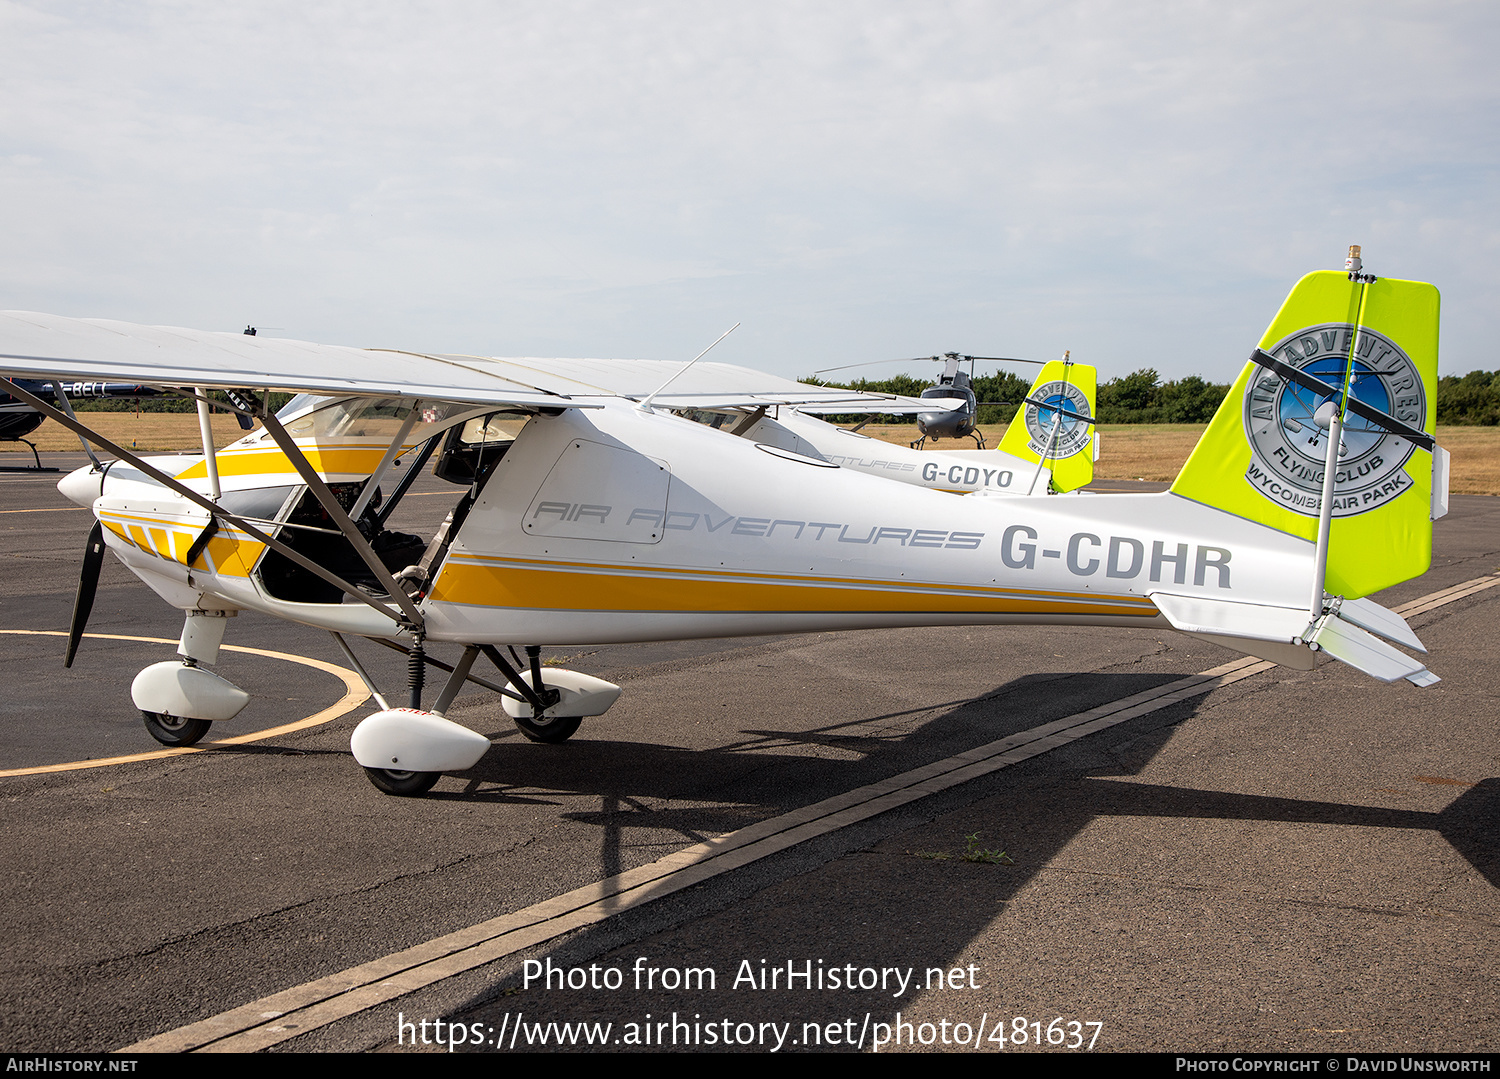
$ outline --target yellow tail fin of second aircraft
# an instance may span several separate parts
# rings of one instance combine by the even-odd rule
[[[1044,365],[998,447],[1000,451],[1036,463],[1044,463],[1052,469],[1052,487],[1059,492],[1067,492],[1088,484],[1093,478],[1095,435],[1094,427],[1097,373],[1094,367],[1065,360],[1050,361]]]

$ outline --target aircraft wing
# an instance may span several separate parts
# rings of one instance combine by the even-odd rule
[[[328,345],[255,335],[139,325],[109,320],[81,319],[27,312],[0,312],[0,374],[10,377],[125,380],[153,386],[193,386],[221,389],[267,389],[335,396],[398,396],[533,408],[600,407],[609,398],[642,399],[682,372],[652,403],[666,408],[721,408],[791,405],[830,411],[865,412],[930,410],[935,402],[811,385],[729,364],[699,363],[684,372],[680,361],[613,359],[495,358]]]

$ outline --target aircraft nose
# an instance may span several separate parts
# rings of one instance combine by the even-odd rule
[[[90,466],[85,466],[77,469],[60,480],[57,485],[58,491],[70,500],[83,507],[91,507],[95,499],[101,496],[105,473]]]

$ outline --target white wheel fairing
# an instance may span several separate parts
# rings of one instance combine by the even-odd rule
[[[482,735],[442,717],[414,709],[398,708],[375,713],[361,722],[350,736],[350,748],[357,762],[367,768],[408,772],[450,772],[463,771],[473,767],[490,747],[490,741]]]
[[[542,668],[544,686],[559,691],[560,699],[556,705],[545,710],[542,719],[549,719],[601,716],[618,698],[622,691],[621,687],[601,679],[578,672],[557,668]],[[505,696],[501,701],[505,711],[513,718],[533,718],[532,705]],[[528,685],[532,684],[530,672],[521,672],[521,676]]]
[[[142,711],[174,717],[213,721],[222,721],[234,718],[249,702],[251,695],[218,675],[199,667],[189,666],[179,661],[164,661],[144,668],[134,679],[131,689],[133,704]]]

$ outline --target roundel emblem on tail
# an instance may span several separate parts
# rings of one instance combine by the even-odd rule
[[[1312,418],[1324,398],[1312,391],[1285,381],[1259,368],[1251,376],[1244,397],[1244,428],[1253,454],[1245,479],[1265,497],[1295,512],[1316,517],[1320,511],[1327,433]],[[1380,507],[1414,484],[1403,468],[1415,449],[1412,444],[1349,413],[1342,433],[1333,510],[1334,517],[1354,516]],[[1357,399],[1419,428],[1426,422],[1426,397],[1419,371],[1403,350],[1391,339],[1366,327],[1360,330],[1358,349],[1350,373],[1350,390]],[[1303,328],[1266,350],[1281,361],[1339,387],[1343,382],[1355,327],[1346,323],[1328,323]]]
[[[1025,404],[1025,422],[1029,440],[1028,448],[1032,453],[1057,459],[1070,457],[1087,446],[1091,431],[1090,424],[1056,411],[1060,406],[1084,417],[1093,418],[1087,396],[1078,386],[1058,380],[1037,386],[1031,396],[1045,403],[1045,407],[1030,403]],[[1055,421],[1058,429],[1049,453],[1048,447]]]

